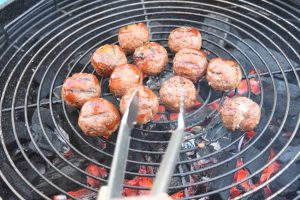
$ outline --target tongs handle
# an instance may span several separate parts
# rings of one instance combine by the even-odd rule
[[[180,114],[179,112],[178,119],[178,125],[176,130],[172,132],[172,135],[165,154],[160,166],[159,169],[158,173],[156,175],[155,181],[151,190],[150,194],[153,196],[157,196],[163,193],[167,192],[170,181],[176,165],[176,160],[177,160],[181,145],[182,144],[185,127],[184,120],[184,110],[183,99],[181,99]]]
[[[129,104],[127,107],[125,112],[122,118],[118,134],[112,163],[107,187],[105,188],[106,192],[100,192],[98,196],[98,200],[109,200],[115,198],[121,197],[123,189],[123,181],[125,176],[126,166],[126,162],[129,148],[130,144],[130,137],[131,131],[134,125],[133,125],[136,120],[136,118],[138,111],[138,103],[139,99],[138,94],[138,87],[133,93]]]

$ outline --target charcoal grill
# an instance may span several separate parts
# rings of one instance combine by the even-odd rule
[[[244,80],[247,86],[245,95],[259,103],[263,110],[262,118],[255,135],[246,141],[247,133],[237,131],[233,133],[226,130],[220,121],[218,110],[228,95],[239,95],[239,90],[229,93],[217,93],[207,86],[205,79],[200,80],[197,85],[201,102],[198,108],[186,114],[187,135],[173,176],[176,183],[170,186],[170,194],[182,191],[183,199],[228,199],[231,194],[231,189],[245,183],[256,186],[234,197],[238,199],[262,199],[259,194],[265,198],[300,199],[299,174],[289,176],[291,168],[299,165],[300,148],[299,117],[299,78],[298,73],[300,60],[299,51],[300,4],[296,1],[266,0],[262,1],[226,0],[202,1],[125,0],[117,1],[95,0],[55,0],[39,2],[27,11],[3,27],[3,33],[0,37],[0,74],[1,80],[0,125],[1,143],[4,161],[12,168],[11,175],[1,167],[0,176],[14,194],[21,199],[51,199],[55,194],[77,199],[79,197],[68,191],[83,188],[95,193],[99,190],[86,184],[85,177],[90,177],[106,185],[108,179],[93,175],[85,171],[86,164],[78,165],[69,157],[76,156],[81,163],[92,163],[104,168],[109,172],[115,138],[88,138],[81,133],[76,124],[77,111],[66,106],[59,97],[59,90],[64,78],[76,72],[94,72],[89,61],[90,56],[96,48],[105,43],[117,43],[117,30],[125,25],[144,21],[151,30],[151,41],[157,41],[167,48],[167,36],[173,28],[184,25],[198,27],[204,37],[203,48],[210,58],[217,56],[232,58],[238,61],[242,68]],[[132,135],[127,166],[126,176],[129,180],[135,177],[155,177],[150,173],[143,173],[138,169],[142,166],[155,171],[165,150],[172,129],[176,126],[176,115],[163,110],[159,114],[160,119],[135,128]],[[170,75],[173,55],[169,53],[170,59],[167,70],[158,77],[150,77],[145,80],[145,84],[157,91],[162,80]],[[264,181],[258,184],[252,183],[275,162],[280,162],[280,168]],[[107,79],[101,79],[103,96],[118,105],[118,101],[108,91]],[[249,173],[246,177],[234,181],[234,177],[241,169],[246,169]],[[78,175],[72,176],[60,167],[57,162],[72,169]],[[51,171],[68,184],[62,185],[46,172]],[[32,154],[39,157],[45,168],[41,169],[32,159]],[[252,90],[254,79],[259,85],[259,93],[253,94]],[[143,190],[148,188],[124,184],[125,188]],[[197,142],[204,143],[205,152],[197,146]],[[210,163],[196,168],[196,164],[203,161]],[[18,163],[20,159],[27,167],[27,172]],[[281,182],[281,176],[289,177],[287,182]],[[267,188],[271,191],[267,196],[263,193]],[[279,181],[280,187],[270,186]],[[296,185],[296,189],[289,192],[289,188]],[[242,164],[236,164],[242,158]],[[270,156],[271,148],[274,155]],[[41,145],[41,137],[44,141]]]

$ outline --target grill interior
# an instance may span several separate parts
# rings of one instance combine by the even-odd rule
[[[300,60],[299,53],[299,3],[292,1],[245,1],[241,0],[183,1],[123,0],[119,1],[91,0],[63,0],[61,1],[41,1],[27,12],[4,27],[4,32],[0,37],[0,64],[1,117],[0,128],[3,162],[0,173],[1,177],[15,194],[26,199],[51,199],[54,195],[79,199],[78,193],[69,193],[83,188],[91,200],[99,190],[86,179],[96,180],[97,186],[107,184],[107,175],[98,176],[85,169],[91,165],[95,165],[109,173],[115,143],[116,135],[109,138],[93,138],[84,136],[77,125],[78,110],[66,106],[60,99],[59,92],[64,79],[76,72],[94,72],[89,60],[96,48],[107,43],[117,43],[117,32],[120,27],[129,24],[143,22],[150,28],[151,40],[160,42],[168,51],[167,38],[171,30],[179,26],[193,26],[200,29],[203,37],[203,49],[210,59],[217,56],[235,59],[242,68],[245,88],[225,93],[215,92],[208,87],[205,79],[200,80],[197,86],[201,103],[195,110],[186,113],[185,120],[187,126],[186,135],[169,190],[170,194],[181,194],[182,199],[250,199],[275,198],[299,199],[300,154],[299,111],[299,80],[298,73]],[[153,178],[168,143],[170,133],[176,126],[176,114],[167,112],[161,107],[156,120],[133,130],[127,163],[126,179],[131,180],[137,177],[148,177]],[[226,96],[243,95],[255,100],[262,108],[262,119],[254,133],[230,132],[225,129],[220,120],[219,111]],[[149,77],[143,82],[157,92],[162,82],[171,75],[173,54],[169,53],[170,58],[167,69],[158,77]],[[108,88],[108,80],[98,77],[101,82],[103,97],[118,105],[119,101],[110,94]],[[262,182],[262,175],[275,164],[279,167]],[[148,188],[138,185],[134,185],[126,183],[123,188],[143,190]],[[243,170],[248,175],[242,178],[236,178]],[[235,196],[234,191],[241,191]]]

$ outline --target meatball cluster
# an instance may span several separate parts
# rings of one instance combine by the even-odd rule
[[[91,64],[97,73],[104,79],[108,80],[110,93],[120,100],[120,112],[124,114],[134,94],[138,96],[138,113],[136,119],[137,124],[144,124],[150,122],[158,112],[159,103],[163,103],[170,112],[179,112],[181,97],[184,96],[184,105],[186,110],[193,109],[198,101],[198,92],[195,85],[200,79],[206,75],[206,79],[209,85],[216,91],[228,91],[237,88],[242,79],[242,74],[241,69],[236,61],[223,58],[213,58],[208,62],[205,52],[200,50],[202,43],[202,37],[198,29],[193,27],[180,27],[172,30],[168,38],[168,47],[175,55],[173,62],[173,69],[174,75],[162,83],[159,91],[153,91],[149,88],[143,85],[143,78],[149,76],[157,76],[165,70],[168,62],[168,52],[162,45],[157,42],[150,42],[150,33],[146,25],[142,23],[138,23],[125,26],[119,29],[118,38],[119,45],[111,44],[105,44],[97,49],[91,57]],[[117,108],[113,103],[101,97],[101,89],[99,81],[95,75],[86,73],[77,73],[65,79],[61,90],[62,97],[66,104],[74,107],[81,108],[79,113],[78,124],[84,134],[90,136],[109,136],[118,129],[121,117]],[[233,131],[237,129],[244,131],[253,130],[259,122],[261,114],[261,110],[257,103],[245,97],[236,97],[227,99],[221,112],[221,118],[225,127]],[[126,54],[132,54],[133,64],[129,64]],[[158,97],[155,92],[160,93]]]

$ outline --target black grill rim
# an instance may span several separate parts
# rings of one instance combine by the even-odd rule
[[[283,127],[287,117],[289,108],[289,103],[290,99],[289,98],[289,91],[287,79],[283,70],[281,66],[277,60],[271,52],[269,51],[270,54],[274,59],[277,63],[280,68],[280,71],[284,78],[287,90],[287,96],[288,104],[287,102],[286,112],[282,123],[275,137],[276,138],[278,137]],[[295,135],[299,125],[300,120],[298,117],[298,120],[290,140],[278,154],[262,168],[262,170],[271,163],[278,158],[281,153],[288,147]],[[231,185],[226,188],[222,188],[222,190],[218,190],[208,193],[206,193],[203,195],[194,196],[193,198],[202,197],[207,195],[216,193],[232,187],[237,185],[249,179],[260,172],[259,170],[257,173],[254,173],[247,177],[248,178],[237,183]],[[262,188],[273,180],[282,173],[278,173],[275,175],[265,183],[261,185],[257,188],[252,191],[252,190],[239,197],[240,198],[241,198],[250,194]],[[299,86],[299,78],[296,72],[295,68],[290,61],[283,51],[275,44],[274,44],[281,53],[289,63],[292,68],[293,71],[297,80]],[[240,167],[233,171],[227,173],[230,174],[236,172],[236,170],[240,169],[251,163],[254,160],[260,156],[263,152],[261,152],[261,153],[248,162],[243,164],[244,165]],[[282,169],[282,171],[287,168],[299,157],[300,153],[300,151],[291,162]],[[9,160],[12,165],[15,169],[18,174],[21,175],[22,179],[26,179],[21,174],[13,163],[13,162],[10,157]],[[269,124],[272,118],[275,111],[276,105],[276,103],[274,103],[271,116],[267,123],[267,125]],[[15,99],[17,92],[17,90],[15,90],[12,106],[11,110],[14,111],[15,109]],[[141,5],[139,4],[145,5],[154,3],[159,2],[166,2],[164,1],[154,1],[152,2],[145,2],[135,4],[137,5]],[[40,91],[41,87],[40,85],[38,96],[37,109],[38,107],[38,111],[41,104],[40,103]],[[237,157],[248,149],[247,147],[233,157],[227,160],[230,160]],[[279,16],[277,16],[292,26],[299,31],[299,30],[295,25]],[[293,47],[288,43],[287,44],[299,59],[299,55]],[[25,106],[24,108],[25,112],[25,116],[27,115],[26,113],[28,108],[27,103],[28,105],[28,100],[26,97],[25,102]],[[4,140],[5,139],[1,138],[2,144],[4,147],[5,152],[8,156],[9,158],[9,154],[5,146]],[[269,68],[267,68],[270,74],[271,79],[272,79],[273,86],[275,89],[275,85],[274,81],[273,76]],[[272,30],[270,28],[266,27],[267,28],[276,35],[284,41],[284,39]],[[288,31],[287,32],[290,36],[294,38],[295,41],[299,42],[295,36],[293,35]],[[24,118],[26,119],[27,128],[29,133],[30,133],[28,118]],[[188,1],[189,2],[184,1],[179,1],[175,3],[194,3],[196,2]],[[50,100],[49,107],[50,105],[50,110],[52,110],[52,106],[51,99],[52,93],[50,93]],[[67,7],[71,5],[77,5],[75,4],[81,1],[74,1],[76,2],[66,5],[66,7]],[[183,176],[188,175],[188,173],[184,174],[180,173],[175,175],[177,176]],[[260,7],[258,6],[244,1],[240,1],[251,5],[256,7]],[[8,65],[6,65],[2,70],[0,74],[0,77],[2,74]],[[277,102],[276,99],[276,90],[274,90],[274,101]],[[14,122],[15,116],[14,118],[14,113],[13,111],[11,116],[13,120],[13,124]],[[15,126],[13,126],[14,132],[15,137],[17,138],[16,130],[15,131]],[[2,95],[1,100],[1,104],[2,106],[3,100],[5,95]],[[225,1],[217,1],[219,2],[223,2],[231,4],[236,4]],[[25,158],[27,158],[25,153],[23,152],[22,148],[20,148]],[[104,181],[106,181],[97,177],[92,176],[93,177],[96,179]],[[100,166],[103,166],[101,163],[95,162],[94,163]],[[258,137],[251,143],[255,143],[260,137]],[[147,16],[151,15],[146,13],[141,15],[142,16]],[[263,130],[261,134],[262,135],[266,129],[268,127],[266,126]],[[280,25],[276,22],[274,23],[284,29],[286,29]],[[248,88],[249,86],[249,79],[246,75],[246,77],[248,84]],[[43,132],[45,135],[49,143],[49,140],[43,129]],[[228,174],[223,174],[223,176],[215,177],[216,179],[224,176]],[[145,7],[146,12],[151,7]],[[2,54],[1,58],[2,60],[3,56],[8,52],[6,52]],[[51,86],[51,90],[52,92],[54,82],[53,82]],[[30,88],[30,84],[29,84],[27,92],[27,95]],[[204,182],[198,183],[196,184],[202,184],[205,182],[209,182],[210,181],[204,181]],[[259,13],[255,13],[262,16],[262,17],[266,17],[265,16]],[[18,82],[17,86],[21,83],[21,78]],[[98,191],[96,189],[90,188],[88,188],[94,191]],[[20,62],[16,65],[15,69],[17,69],[17,67],[21,61],[20,59]],[[261,79],[259,75],[258,78],[261,84]],[[1,105],[1,115],[3,110],[4,110]],[[82,172],[90,176],[92,175],[85,173],[83,169]],[[26,64],[26,70],[29,66],[29,64]],[[17,139],[18,145],[21,146],[18,139]],[[264,2],[273,5],[275,4],[268,2]],[[263,99],[263,92],[261,95],[261,99]],[[260,104],[262,107],[263,103],[261,100]],[[178,188],[185,188],[187,187],[181,186]],[[65,190],[60,192],[66,194]],[[64,111],[66,112],[64,104],[63,105]],[[52,116],[53,121],[55,122],[55,118]],[[1,177],[4,177],[4,174],[0,174]],[[85,187],[87,187],[88,186],[82,185],[80,182],[79,184]],[[204,5],[206,4],[204,3],[200,3],[198,4]],[[295,18],[297,17],[292,14],[289,15],[291,15]],[[295,179],[300,177],[298,176],[293,180],[297,180],[298,179]],[[267,36],[266,39],[269,39],[271,43],[272,42]],[[39,114],[39,119],[41,122],[41,118]],[[222,14],[215,12],[219,15],[223,15]],[[189,14],[194,14],[195,16],[195,13],[186,13]],[[6,89],[7,87],[8,81],[5,87]],[[271,14],[276,16],[276,14],[272,13]],[[255,69],[257,74],[258,73],[257,69]],[[56,124],[55,123],[57,129],[58,127],[56,122]],[[65,159],[64,158],[65,162],[69,162]],[[87,159],[92,162],[94,162],[90,159]],[[117,2],[114,2],[110,4],[114,4]],[[244,6],[237,6],[244,8]],[[188,8],[192,10],[195,8],[190,8]],[[283,10],[289,13],[289,12],[283,9],[281,10]],[[77,61],[78,62],[81,58],[80,57]],[[32,75],[31,80],[32,82],[33,77]],[[3,94],[5,94],[5,90],[4,89]],[[248,96],[250,96],[250,94],[248,91]],[[251,145],[246,146],[250,148]],[[152,163],[157,165],[159,164],[157,163]],[[216,168],[217,165],[212,166]],[[39,176],[40,174],[43,178],[43,175],[39,173]],[[263,62],[265,61],[260,57]],[[74,67],[76,63],[76,62],[75,62],[73,66]],[[147,141],[140,141],[143,142],[149,142]],[[196,10],[200,10],[196,8],[194,9]],[[252,11],[251,8],[249,11],[253,12]],[[226,17],[230,18],[230,15]],[[168,21],[173,21],[169,19],[168,19]],[[272,18],[267,20],[272,20],[273,22]],[[152,29],[155,26],[151,26]],[[70,75],[71,71],[70,69],[69,73]],[[13,73],[11,73],[10,79]],[[32,134],[28,134],[31,136],[32,138]],[[267,145],[271,147],[271,144]],[[58,155],[60,155],[59,151],[58,153],[57,151]],[[178,163],[181,164],[185,162],[183,162]],[[34,170],[35,170],[34,166],[32,166]],[[108,166],[104,166],[104,167],[108,168]],[[194,171],[190,173],[195,173],[195,171]],[[274,194],[273,195],[273,196],[278,193],[278,192]],[[137,16],[133,16],[132,18],[136,17]],[[210,5],[205,5],[207,6],[212,6]],[[121,21],[125,19],[124,17]],[[260,33],[263,35],[262,31]],[[44,74],[44,78],[45,76],[47,74]],[[25,70],[22,72],[25,73]],[[125,2],[127,1],[123,1],[121,2]],[[130,4],[128,5],[132,5],[134,4]],[[105,6],[107,5],[103,5],[103,7]],[[158,141],[156,142],[160,142],[162,141]],[[55,149],[53,146],[51,147]],[[268,149],[267,147],[264,149]],[[108,154],[108,156],[112,156],[110,155]],[[226,159],[224,163],[227,161]],[[223,163],[219,163],[217,164],[221,164]],[[94,2],[90,3],[93,4]],[[171,8],[172,6],[168,7]],[[78,9],[81,8],[80,6]],[[212,181],[213,179],[209,180]],[[260,42],[259,39],[258,42]],[[88,5],[83,5],[86,6]],[[176,12],[171,12],[174,13]],[[183,20],[186,21],[188,20]],[[193,22],[196,23],[198,22]],[[234,24],[229,24],[232,25]],[[1,37],[0,40],[2,39]],[[53,49],[55,48],[54,46]],[[37,55],[36,53],[35,56]],[[245,75],[245,70],[244,73]],[[57,77],[56,75],[55,78]],[[105,152],[100,152],[103,153]],[[150,152],[145,152],[148,153]],[[207,167],[206,170],[208,169]],[[203,171],[205,170],[200,170]],[[33,188],[34,190],[34,185]]]

